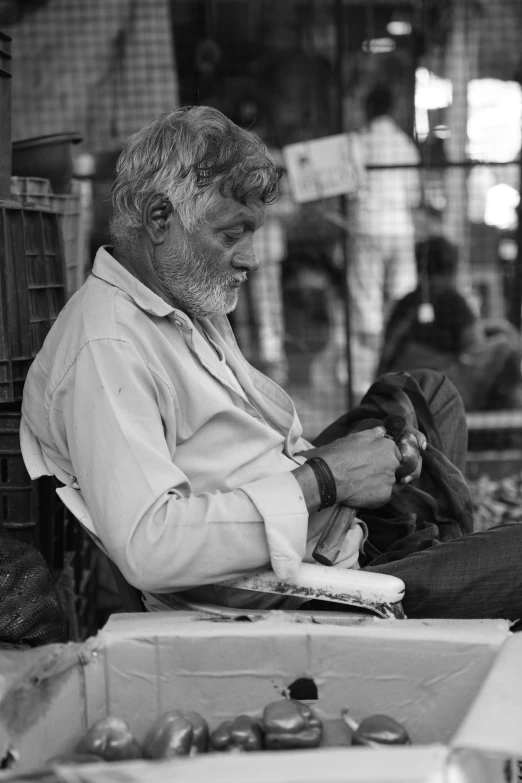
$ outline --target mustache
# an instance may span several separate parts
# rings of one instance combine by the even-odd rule
[[[231,275],[229,278],[229,282],[233,282],[236,283],[241,284],[247,281],[248,274],[245,272],[239,275]]]

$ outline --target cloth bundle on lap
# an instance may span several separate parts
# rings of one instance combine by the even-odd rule
[[[422,431],[427,436],[428,446],[423,455],[423,468],[420,478],[412,484],[407,485],[384,506],[376,509],[358,511],[358,515],[368,526],[369,538],[365,546],[366,565],[377,565],[393,561],[472,532],[473,522],[471,501],[468,488],[462,472],[467,448],[467,437],[464,413],[461,402],[453,387],[441,374],[419,372],[412,375],[405,373],[390,373],[377,380],[371,387],[359,405],[336,421],[319,436],[314,445],[323,445],[349,433],[355,424],[364,421],[373,427],[382,422],[388,415],[397,414],[403,416],[408,424]]]
[[[9,537],[0,525],[0,646],[13,646],[32,647],[52,643],[60,643],[68,641],[67,620],[61,607],[53,584],[51,572],[41,554],[35,548]]]

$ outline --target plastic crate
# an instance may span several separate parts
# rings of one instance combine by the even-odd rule
[[[61,585],[60,596],[68,615],[74,641],[83,640],[97,631],[97,603],[99,550],[77,521],[64,506],[57,494],[54,479],[46,475],[33,482],[26,470],[20,448],[19,433],[21,415],[19,403],[0,405],[0,522],[12,537],[39,550],[53,573],[57,584]]]
[[[68,552],[79,553],[79,568],[91,565],[84,555],[85,541],[78,537],[78,525],[70,517],[57,494],[54,479],[48,475],[32,481],[26,469],[21,452],[19,440],[19,431],[21,415],[19,402],[9,406],[0,406],[0,521],[13,537],[38,548],[52,571],[62,571]],[[78,584],[82,581],[79,570],[75,577]]]
[[[38,547],[49,566],[54,571],[61,571],[64,567],[67,549],[67,530],[69,523],[64,507],[56,493],[56,486],[53,478],[45,476],[37,480],[38,504],[38,514],[37,518],[38,528]]]
[[[0,402],[10,402],[22,399],[23,387],[29,366],[41,347],[48,332],[65,303],[64,267],[62,245],[57,216],[48,210],[18,206],[12,202],[0,201]]]
[[[61,543],[61,547],[57,547],[59,543],[55,538],[55,558],[61,558],[61,565],[58,580],[62,584],[64,596],[62,602],[67,605],[70,628],[73,640],[80,641],[96,633],[98,629],[98,565],[100,552],[78,522],[72,517],[67,509],[62,506],[64,525],[64,533]]]
[[[35,177],[17,177],[13,176],[11,179],[11,189],[10,187],[11,196],[22,204],[48,208],[50,207],[49,197],[52,193],[50,181],[47,179]]]
[[[100,553],[95,549],[95,545],[89,542],[88,547],[89,554],[83,556],[84,560],[80,582],[76,584],[75,593],[75,604],[78,627],[79,638],[83,640],[93,635],[99,630],[98,623],[98,560]],[[76,554],[75,559],[75,573],[77,570],[77,563],[80,558]]]
[[[85,257],[85,231],[82,219],[82,183],[74,179],[71,184],[71,192],[67,194],[53,194],[50,181],[46,179],[33,177],[11,177],[11,195],[23,205],[48,209],[58,216],[62,238],[66,280],[66,292],[68,297],[75,292],[83,282],[83,269]]]
[[[20,424],[20,412],[0,410],[0,520],[4,528],[15,538],[38,548],[39,543],[38,516],[38,492],[35,483],[31,481],[24,464],[20,449],[18,433]]]

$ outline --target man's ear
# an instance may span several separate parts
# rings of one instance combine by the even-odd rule
[[[145,201],[142,211],[142,221],[143,227],[149,238],[153,243],[158,245],[163,243],[166,238],[169,225],[173,218],[174,212],[172,205],[166,197],[158,194],[152,194]]]

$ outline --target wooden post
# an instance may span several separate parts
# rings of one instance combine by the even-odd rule
[[[8,200],[10,196],[11,160],[12,155],[11,149],[11,39],[7,34],[0,31],[0,200]]]
[[[350,261],[349,246],[349,234],[345,231],[342,238],[343,260],[343,288],[346,352],[347,376],[347,405],[349,411],[353,406],[354,399],[353,390],[353,369],[351,345],[351,320],[348,279],[348,270]],[[344,96],[344,85],[343,66],[345,43],[345,21],[343,0],[335,0],[336,26],[336,56],[335,67],[337,102],[337,133],[344,133],[344,114],[343,110]],[[341,218],[346,225],[347,219],[347,201],[346,196],[340,196],[340,203]]]
[[[461,248],[459,271],[459,284],[465,291],[471,284],[468,232],[468,203],[467,188],[468,170],[462,166],[452,166],[451,162],[458,163],[466,159],[468,107],[468,83],[477,75],[478,49],[478,29],[476,13],[469,0],[455,0],[453,8],[453,18],[450,36],[445,56],[446,61],[445,76],[452,81],[453,92],[452,103],[447,112],[447,123],[452,133],[446,144],[449,165],[445,177],[445,186],[447,202],[444,214],[444,233]]]

